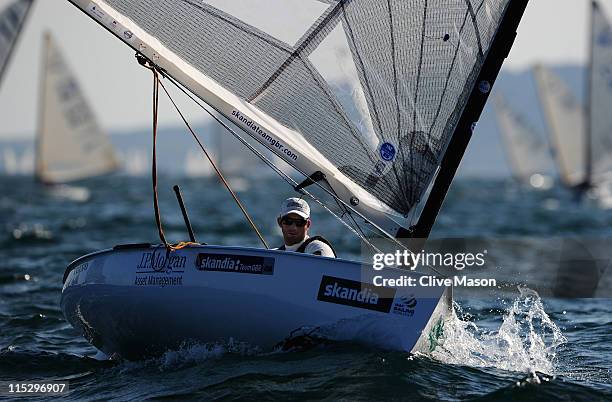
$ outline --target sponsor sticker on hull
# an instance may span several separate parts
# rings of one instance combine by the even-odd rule
[[[320,285],[316,300],[382,312],[389,313],[396,293],[396,289],[387,287],[379,287],[372,284],[328,276],[323,276]]]
[[[416,298],[412,295],[408,296],[401,296],[393,303],[393,307],[392,312],[395,314],[402,315],[408,317],[413,317],[415,312],[416,307],[418,303]]]
[[[160,248],[150,252],[145,252],[141,254],[140,259],[136,267],[136,275],[134,281],[134,285],[139,286],[155,286],[159,287],[174,286],[183,286],[183,275],[185,268],[187,257],[179,254],[170,253],[165,250]]]
[[[196,268],[201,271],[220,272],[228,272],[250,274],[273,275],[275,259],[270,257],[265,257],[242,255],[220,254],[207,254],[199,254],[196,260]]]

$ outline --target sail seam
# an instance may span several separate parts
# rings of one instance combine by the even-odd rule
[[[349,42],[349,46],[353,55],[357,57],[357,61],[360,67],[358,71],[360,76],[363,76],[363,82],[360,82],[365,92],[367,89],[369,109],[376,119],[376,124],[378,127],[378,131],[379,135],[382,135],[382,126],[376,104],[373,100],[372,87],[366,74],[360,71],[366,71],[363,59],[356,45],[355,36],[351,25],[346,17],[346,10],[342,2],[342,12],[344,16],[343,20],[345,24],[350,38]]]
[[[181,0],[185,3],[201,11],[220,19],[234,27],[244,32],[255,36],[272,46],[287,53],[291,53],[291,47],[283,42],[278,40],[272,36],[252,26],[234,18],[221,11],[211,6],[195,4],[190,0]],[[247,25],[248,29],[245,28]]]
[[[287,59],[283,63],[268,79],[259,89],[246,99],[249,102],[253,102],[294,62],[319,34],[338,14],[343,4],[352,0],[342,0],[334,6],[330,6],[329,10],[320,22],[312,26],[307,36],[298,42]]]
[[[476,12],[475,13],[470,0],[465,0],[474,28],[475,32],[480,56],[484,56],[481,39],[481,35],[480,34],[476,16],[480,10],[484,3],[484,0],[482,0]]]
[[[437,122],[448,86],[452,72],[454,68],[461,45],[461,35],[466,25],[469,12],[467,9],[464,17],[463,22],[458,34],[459,39],[457,43],[449,71],[446,78],[444,88],[442,92],[438,106],[428,133],[429,138],[431,138],[432,131]]]
[[[349,129],[350,132],[373,162],[374,162],[368,147],[364,144],[362,138],[357,133],[355,128],[342,107],[338,102],[336,97],[332,95],[329,86],[325,84],[325,80],[320,75],[317,70],[308,59],[304,59],[302,56],[298,56],[301,62],[305,65],[306,69],[311,75],[314,80],[322,91],[327,97],[334,109],[342,119]]]
[[[410,140],[410,149],[414,151],[414,145],[417,122],[417,107],[419,90],[421,78],[422,67],[424,50],[425,34],[427,14],[428,5],[428,1],[425,0],[423,10],[423,17],[420,48],[419,55],[419,59],[415,89],[413,107],[413,122],[412,126],[413,130],[413,134]],[[410,179],[404,183],[410,189],[414,188],[414,174],[406,175]],[[410,151],[410,167],[411,171],[414,171],[414,152]],[[410,205],[414,203],[414,195],[411,192],[409,201]]]

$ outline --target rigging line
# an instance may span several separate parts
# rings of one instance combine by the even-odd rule
[[[163,230],[158,200],[157,181],[156,147],[158,126],[159,94],[159,74],[156,68],[146,65],[146,59],[138,57],[137,60],[142,66],[152,71],[153,77],[153,138],[152,173],[153,197],[155,218],[160,239],[167,251],[167,253],[178,250],[193,244],[199,244],[192,242],[180,242],[177,244],[173,245],[167,242]]]
[[[282,64],[266,81],[263,85],[246,99],[250,103],[256,100],[286,69],[290,67],[293,62],[301,56],[301,54],[320,33],[325,28],[335,19],[344,3],[352,0],[341,0],[335,5],[329,7],[328,11],[321,21],[317,20],[309,29],[310,33],[292,50],[289,56]]]
[[[236,203],[251,226],[254,230],[266,249],[270,248],[263,236],[241,202],[213,160],[193,130],[174,100],[165,87],[163,83],[160,80],[159,83],[170,100],[183,121],[197,143],[213,167],[216,173]]]
[[[166,239],[163,231],[159,207],[158,198],[157,175],[156,152],[156,146],[158,123],[159,90],[159,76],[157,71],[153,68],[151,68],[153,76],[153,137],[152,160],[152,175],[153,193],[154,211],[158,232],[160,239],[166,248],[169,249],[169,245]]]
[[[326,179],[324,179],[324,180],[331,191],[333,192],[334,196],[334,200],[338,206],[341,211],[343,211],[342,217],[343,216],[348,215],[351,221],[355,226],[361,235],[362,236],[358,236],[363,239],[366,237],[365,234],[360,226],[352,215],[349,209],[343,204],[338,201],[338,197],[336,192]]]
[[[218,123],[229,132],[247,148],[276,173],[287,182],[290,186],[294,187],[298,183],[285,174],[268,158],[226,124],[219,118],[205,107],[186,90],[185,90],[181,84],[176,81],[173,77],[167,76],[166,78],[179,90],[203,110]]]
[[[298,183],[283,172],[259,151],[256,149],[210,111],[191,94],[177,81],[173,77],[166,75],[165,77],[178,89],[215,120],[239,140],[246,147],[257,156],[292,187],[295,187]],[[304,193],[321,205],[324,209],[337,219],[353,233],[371,246],[373,247],[365,237],[361,237],[356,231],[341,218],[322,203],[319,199],[309,192],[303,189]],[[343,205],[345,204],[337,195],[333,194],[327,189],[322,186],[318,183],[314,183],[320,188]],[[396,239],[385,234],[386,238],[398,245],[407,249],[407,247]],[[293,167],[293,168],[306,177],[309,177],[301,171]],[[360,214],[356,213],[362,218],[367,221],[367,219]]]

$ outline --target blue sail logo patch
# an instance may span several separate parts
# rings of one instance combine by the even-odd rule
[[[395,158],[396,152],[394,145],[388,142],[384,142],[380,147],[380,151],[379,149],[380,156],[383,160],[388,162],[393,160]]]

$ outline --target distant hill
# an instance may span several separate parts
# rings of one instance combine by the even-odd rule
[[[480,177],[506,177],[510,174],[492,107],[492,102],[488,102],[458,172],[459,176]],[[530,70],[515,73],[502,72],[495,86],[493,93],[501,91],[513,107],[531,121],[544,137],[546,131]],[[158,136],[158,166],[160,171],[169,174],[183,174],[186,169],[186,160],[201,156],[201,152],[184,125],[176,127],[161,127]],[[216,155],[220,154],[225,162],[224,169],[238,175],[242,171],[246,172],[245,166],[263,164],[215,122],[194,128],[209,150]],[[111,133],[111,139],[132,174],[149,174],[152,137],[150,127],[135,131]],[[6,171],[7,159],[17,159],[16,163],[23,169],[32,164],[33,141],[0,140],[0,172]],[[579,99],[583,99],[584,68],[579,65],[553,68],[568,84]],[[202,159],[203,164],[208,163]]]

